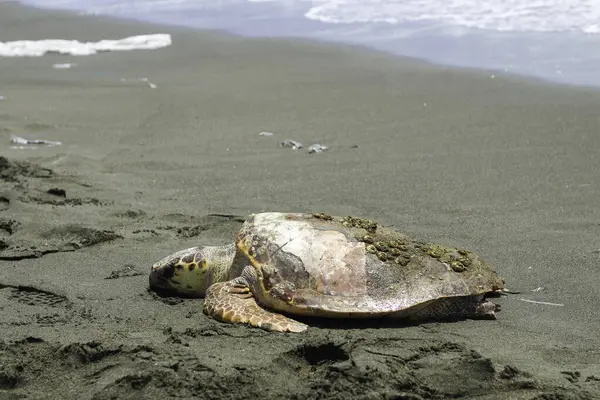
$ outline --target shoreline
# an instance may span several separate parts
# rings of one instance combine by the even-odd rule
[[[10,3],[0,3],[0,24],[3,41],[57,37],[87,41],[155,33],[171,33],[174,43],[161,49],[102,53],[84,57],[52,56],[0,59],[0,158],[0,301],[3,367],[0,376],[0,396],[69,399],[149,398],[341,398],[349,393],[359,398],[433,398],[540,399],[547,395],[589,399],[600,396],[597,308],[598,256],[600,179],[596,173],[600,139],[597,134],[600,95],[597,91],[486,75],[344,46],[301,40],[247,38],[213,32],[36,9]],[[304,335],[278,335],[215,321],[202,314],[202,299],[160,298],[147,291],[150,264],[186,246],[231,243],[244,215],[264,211],[304,211],[371,218],[423,240],[473,250],[493,265],[511,290],[521,293],[497,299],[502,308],[497,320],[390,326],[371,320],[361,325],[315,322]],[[61,142],[58,146],[10,149],[10,135]],[[285,138],[301,141],[306,147],[297,151],[279,145]],[[305,149],[314,142],[330,147],[324,154],[309,154]],[[54,69],[54,63],[77,63],[71,69]]]
[[[226,18],[217,14],[204,17],[202,26],[193,26],[191,22],[175,24],[165,19],[154,17],[138,18],[130,15],[86,14],[82,11],[67,9],[57,9],[45,8],[34,5],[24,5],[43,10],[58,10],[84,16],[100,16],[138,23],[158,24],[165,26],[234,35],[246,38],[253,38],[295,40],[333,44],[335,46],[350,46],[359,51],[377,51],[393,56],[432,64],[443,68],[460,69],[487,73],[491,76],[499,76],[521,80],[539,80],[547,84],[578,88],[590,88],[596,90],[600,89],[600,81],[593,78],[593,68],[588,61],[580,65],[571,65],[573,60],[583,56],[582,52],[593,53],[592,44],[582,38],[573,46],[578,49],[564,55],[565,59],[554,64],[555,72],[540,66],[549,63],[563,53],[561,49],[567,42],[553,50],[548,47],[547,54],[532,58],[527,54],[529,48],[544,47],[547,42],[553,43],[557,40],[562,43],[558,33],[545,32],[534,34],[521,34],[522,37],[503,36],[495,38],[492,32],[475,32],[465,33],[463,39],[457,39],[450,33],[432,33],[433,38],[416,36],[408,40],[402,40],[395,44],[376,33],[368,34],[364,37],[355,37],[351,34],[352,28],[344,34],[346,26],[342,25],[330,27],[319,21],[300,20],[300,16],[290,17],[289,11],[281,15],[276,12],[268,17],[269,8],[264,9],[265,17],[260,11],[250,11],[255,7],[263,7],[258,4],[249,5],[249,14],[259,12],[265,25],[277,26],[280,18],[284,18],[289,27],[282,29],[274,28],[256,32],[245,25],[243,19],[232,17],[234,22],[228,23]],[[454,49],[455,55],[446,54],[441,56],[425,49],[439,47],[441,42]],[[507,54],[503,64],[491,60],[498,56],[490,53],[490,46],[500,46],[498,51]],[[465,56],[469,60],[468,51],[479,51],[485,53],[484,59],[477,61],[464,61]],[[561,77],[565,71],[570,78]],[[538,35],[547,35],[545,39]],[[235,14],[237,9],[230,10]],[[245,9],[242,5],[242,15]]]

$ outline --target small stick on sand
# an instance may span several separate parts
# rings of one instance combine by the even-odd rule
[[[526,302],[537,304],[555,306],[564,306],[564,304],[547,302],[530,300],[522,298],[517,299]]]

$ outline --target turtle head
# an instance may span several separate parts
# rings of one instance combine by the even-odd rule
[[[201,248],[194,247],[179,251],[164,258],[152,265],[149,280],[150,288],[158,292],[194,297],[203,297],[207,288],[208,272],[210,268],[210,260],[207,260]]]
[[[223,246],[212,246],[194,247],[179,251],[168,256],[153,264],[151,268],[149,279],[150,288],[158,292],[190,297],[204,297],[207,288],[214,283],[227,280],[236,251],[235,244]]]

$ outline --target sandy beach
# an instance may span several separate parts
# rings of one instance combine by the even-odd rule
[[[81,57],[54,54],[28,58],[0,58],[0,369],[0,399],[437,399],[600,399],[600,207],[600,119],[600,90],[557,86],[521,78],[494,76],[489,72],[447,68],[357,48],[283,39],[251,39],[222,34],[26,8],[4,1],[0,5],[0,41],[55,38],[94,41],[157,33],[171,33],[174,44],[162,49],[103,53]],[[231,243],[245,215],[263,211],[307,211],[371,218],[421,239],[471,249],[493,264],[511,291],[521,292],[496,299],[503,306],[496,321],[465,321],[397,327],[379,322],[315,321],[305,334],[277,334],[218,322],[203,315],[201,299],[160,298],[148,290],[149,265],[169,253],[200,244]],[[320,155],[278,146],[285,138],[330,147]],[[60,146],[11,145],[11,135],[62,142]],[[55,69],[58,63],[75,63],[71,69]]]

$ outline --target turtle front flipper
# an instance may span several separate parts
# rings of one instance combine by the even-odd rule
[[[301,323],[277,313],[270,312],[260,307],[253,296],[247,284],[243,278],[237,278],[230,281],[213,284],[207,289],[204,306],[204,313],[216,319],[224,322],[245,324],[270,331],[287,332],[301,332],[307,330],[307,325]]]

